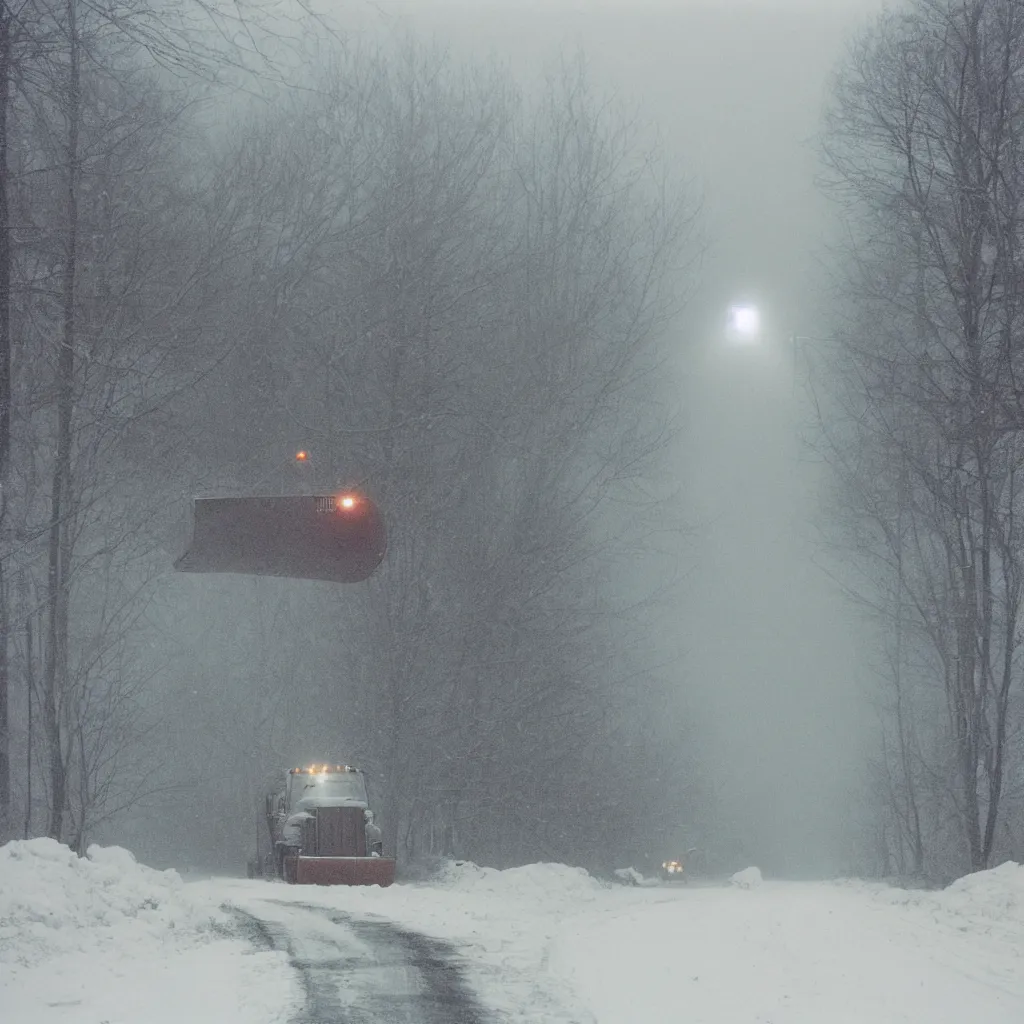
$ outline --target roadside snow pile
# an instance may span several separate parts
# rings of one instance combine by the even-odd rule
[[[614,877],[619,880],[622,884],[638,886],[643,884],[645,880],[643,875],[633,867],[618,868],[613,871]]]
[[[948,925],[958,930],[970,929],[985,935],[1011,936],[1018,942],[1024,941],[1024,865],[1008,862],[995,868],[970,874],[959,879],[942,891],[917,894],[918,898],[912,900],[916,905],[928,907],[936,920],[945,918]]]
[[[128,950],[144,944],[147,937],[161,944],[173,938],[187,943],[210,931],[224,917],[215,907],[204,907],[186,895],[182,881],[175,870],[157,871],[138,864],[132,854],[123,848],[90,846],[84,859],[51,838],[11,842],[0,848],[0,962],[28,964],[49,956],[115,947]]]
[[[1024,865],[1008,861],[995,868],[967,875],[954,882],[938,896],[950,909],[959,910],[967,909],[983,912],[997,919],[1014,919],[1024,924]]]
[[[607,888],[583,868],[551,863],[540,863],[502,870],[481,866],[469,861],[450,861],[445,864],[436,881],[438,885],[472,895],[492,895],[514,900],[539,901],[544,905],[554,901],[590,901]]]
[[[759,869],[755,866],[751,866],[732,875],[729,882],[735,887],[743,889],[750,889],[761,885],[763,881],[762,875]]]
[[[613,869],[613,875],[618,882],[623,885],[641,887],[656,887],[661,884],[659,879],[655,878],[648,878],[636,869],[632,867]]]
[[[884,904],[906,907],[911,913],[923,913],[931,923],[956,932],[971,932],[979,943],[985,937],[1000,941],[1011,940],[1019,945],[1024,944],[1024,865],[1007,862],[998,867],[966,875],[940,891],[912,890],[890,887],[868,886],[875,899]]]
[[[942,893],[903,893],[903,901],[878,899],[875,888],[818,882],[765,882],[752,890],[716,886],[684,888],[653,897],[641,890],[622,890],[597,913],[567,917],[548,958],[549,969],[571,985],[598,1024],[676,1024],[683,1019],[693,1024],[774,1022],[778,1024],[905,1024],[1024,1023],[1024,929],[1001,928],[992,916],[971,920],[943,909],[950,900],[967,898],[966,890],[1016,887],[1015,873],[1005,870],[988,880],[973,879]]]

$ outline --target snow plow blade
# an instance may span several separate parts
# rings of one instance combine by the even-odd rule
[[[386,550],[386,533],[382,514],[370,499],[357,493],[326,496],[206,498],[194,499],[191,543],[174,565],[177,571],[201,573],[231,573],[353,583],[365,580],[379,567]]]
[[[368,886],[375,885],[385,887],[394,883],[396,862],[392,859],[379,857],[313,857],[299,856],[296,860],[294,879],[296,884]]]

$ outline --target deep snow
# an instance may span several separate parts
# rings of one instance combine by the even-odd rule
[[[83,859],[51,839],[41,838],[0,846],[0,1021],[4,1024],[180,1024],[184,1021],[224,1024],[278,1024],[288,1019],[290,1007],[301,1004],[301,995],[283,953],[254,951],[250,944],[231,934],[232,920],[210,893],[197,894],[173,871],[155,871],[136,863],[134,857],[124,849],[91,847]]]
[[[287,1021],[302,1003],[301,990],[282,954],[255,950],[235,933],[227,904],[288,924],[290,902],[320,904],[362,919],[375,914],[454,944],[471,986],[496,1020],[516,1024],[705,1022],[709,1024],[938,1024],[976,1020],[991,1024],[1019,1024],[1024,1018],[1024,867],[1012,864],[970,876],[941,892],[907,891],[865,882],[755,884],[744,887],[627,887],[602,884],[579,869],[544,864],[503,871],[452,863],[434,883],[375,889],[318,889],[225,879],[186,884],[173,872],[155,872],[138,865],[127,851],[92,849],[84,860],[45,839],[0,848],[0,1017],[4,1024],[174,1024],[269,1024]]]

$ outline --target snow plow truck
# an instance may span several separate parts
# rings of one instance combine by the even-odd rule
[[[364,774],[360,769],[346,765],[322,764],[288,770],[283,788],[266,796],[264,809],[266,830],[256,857],[249,862],[249,877],[276,877],[293,884],[390,886],[395,878],[395,860],[383,855],[380,831],[369,808]]]
[[[221,573],[268,576],[349,584],[365,581],[378,569],[386,553],[387,539],[383,515],[368,495],[348,491],[329,495],[196,498],[193,502],[191,539],[185,552],[175,563],[175,570],[190,573]],[[257,856],[248,862],[249,877],[279,877],[297,884],[391,885],[395,877],[395,861],[383,856],[380,830],[373,821],[362,771],[351,766],[322,764],[288,770],[283,788],[265,797],[266,830],[257,828]],[[302,450],[295,457],[304,462],[309,454]]]

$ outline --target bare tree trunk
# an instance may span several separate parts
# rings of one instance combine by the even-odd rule
[[[45,711],[48,740],[51,793],[51,814],[48,834],[59,841],[62,837],[67,796],[67,762],[61,725],[63,700],[68,680],[68,595],[70,567],[70,531],[66,520],[71,513],[71,470],[76,328],[75,319],[75,290],[77,266],[79,141],[80,123],[80,61],[77,22],[77,0],[68,0],[66,5],[69,54],[68,85],[66,98],[67,144],[66,227],[63,281],[62,335],[57,367],[57,442],[52,484],[48,566],[48,597],[49,629],[45,687]]]
[[[33,786],[33,747],[34,743],[33,714],[35,698],[34,660],[33,641],[32,614],[25,619],[26,706],[27,710],[26,733],[26,786],[23,836],[27,840],[31,834]]]
[[[903,796],[906,807],[904,816],[909,835],[913,865],[912,871],[915,877],[920,877],[924,871],[924,853],[919,804],[911,754],[911,733],[913,726],[911,717],[906,706],[905,683],[903,674],[904,644],[904,602],[903,519],[905,495],[901,495],[897,526],[898,541],[897,558],[897,590],[894,664],[893,675],[896,692],[896,725],[898,734],[900,766],[903,778]]]
[[[1007,486],[1010,496],[1010,508],[1005,525],[1000,537],[1000,553],[1005,569],[1003,575],[1003,615],[1002,660],[998,682],[992,679],[993,697],[995,701],[995,735],[989,756],[988,785],[988,804],[982,846],[983,861],[988,864],[992,855],[1006,767],[1009,700],[1014,681],[1014,653],[1018,647],[1016,637],[1020,615],[1021,589],[1016,552],[1018,542],[1014,499],[1017,493],[1015,469],[1011,469]]]
[[[954,676],[955,693],[954,698],[957,754],[959,758],[961,793],[964,802],[962,810],[972,869],[981,868],[980,821],[977,780],[977,715],[975,690],[977,627],[977,598],[974,566],[968,562],[972,554],[963,543],[958,553],[960,582],[959,629],[957,639],[957,664]]]
[[[0,0],[0,843],[12,829],[9,701],[9,589],[5,571],[8,488],[10,473],[12,381],[12,346],[10,328],[11,269],[8,161],[8,114],[12,41],[12,13],[6,0]]]

